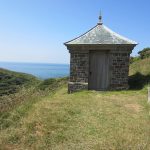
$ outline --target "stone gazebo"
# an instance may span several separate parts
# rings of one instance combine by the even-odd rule
[[[68,85],[68,91],[69,93],[80,90],[84,89],[95,90],[117,90],[128,89],[128,82],[129,62],[129,58],[131,53],[133,49],[137,44],[137,43],[122,36],[114,32],[108,28],[102,23],[101,19],[101,15],[99,18],[99,23],[94,27],[82,35],[72,40],[65,43],[70,53],[70,79]]]

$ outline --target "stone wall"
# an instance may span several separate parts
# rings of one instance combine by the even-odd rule
[[[82,52],[84,53],[76,52],[71,52],[70,55],[70,80],[68,86],[68,91],[69,93],[83,89],[88,89],[88,80],[89,64],[89,56],[88,52]]]
[[[131,52],[131,48],[127,48],[119,47],[118,48],[114,48],[109,51],[110,55],[110,71],[109,76],[110,74],[109,88],[106,90],[119,90],[128,89],[128,82],[129,64],[129,57]],[[89,50],[85,50],[85,49],[79,51],[76,48],[70,51],[70,79],[68,85],[68,93],[70,93],[84,89],[87,89],[88,91],[88,84],[89,66]],[[109,49],[108,47],[107,51]],[[100,50],[101,49],[97,50],[100,51]]]
[[[128,52],[124,52],[118,53],[120,52],[114,52],[116,53],[111,53],[110,56],[111,56],[110,59],[111,57],[110,66],[111,70],[110,81],[110,90],[117,90],[128,89],[128,81],[129,65],[129,59],[130,53]]]

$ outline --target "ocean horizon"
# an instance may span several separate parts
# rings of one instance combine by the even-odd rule
[[[61,77],[65,77],[69,75],[69,64],[46,63],[23,62],[0,62],[0,68],[7,69],[13,71],[24,73],[30,74],[35,76],[40,79],[57,78]]]

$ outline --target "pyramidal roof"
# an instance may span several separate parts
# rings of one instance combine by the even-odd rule
[[[82,44],[80,45],[85,44],[83,45],[90,44],[101,44],[99,45],[105,44],[103,45],[108,44],[124,44],[137,45],[137,42],[133,41],[118,34],[114,32],[110,29],[104,25],[101,22],[99,23],[94,27],[85,33],[78,37],[72,40],[65,43],[65,45],[77,45]]]

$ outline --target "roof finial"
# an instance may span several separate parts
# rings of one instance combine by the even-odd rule
[[[102,21],[102,14],[100,10],[99,21],[98,25],[102,25],[103,24]]]

